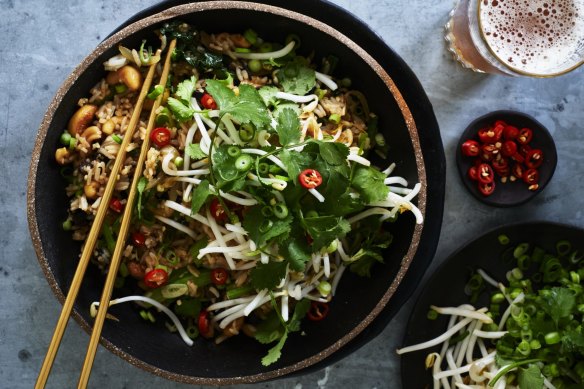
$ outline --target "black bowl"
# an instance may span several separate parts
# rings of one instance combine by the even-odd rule
[[[456,162],[460,177],[467,190],[478,200],[489,205],[499,207],[510,207],[524,204],[543,191],[553,176],[557,163],[557,154],[554,140],[545,126],[529,115],[511,110],[501,110],[492,112],[478,118],[469,124],[461,136],[457,145]],[[544,155],[544,161],[538,169],[539,175],[539,186],[537,190],[529,190],[528,185],[519,179],[514,182],[508,181],[503,184],[497,177],[495,191],[489,196],[484,196],[479,190],[476,182],[469,178],[468,171],[473,164],[475,158],[462,155],[462,144],[466,141],[472,139],[478,141],[478,130],[492,125],[496,120],[501,120],[520,129],[526,127],[533,130],[533,138],[529,145],[542,151]]]
[[[178,337],[158,327],[144,323],[130,306],[112,307],[112,311],[121,321],[107,323],[103,330],[102,344],[131,363],[168,378],[196,384],[224,384],[259,381],[284,375],[318,363],[328,363],[328,357],[344,345],[351,343],[345,350],[352,350],[370,339],[381,330],[366,328],[380,313],[386,324],[412,290],[415,280],[396,293],[411,264],[415,264],[417,280],[421,276],[436,247],[442,215],[444,182],[444,159],[437,126],[426,96],[415,78],[399,58],[382,44],[370,31],[362,38],[378,49],[382,47],[381,58],[393,61],[393,70],[407,87],[407,100],[381,65],[354,42],[331,27],[305,15],[281,8],[253,3],[216,1],[190,4],[166,10],[151,17],[146,17],[114,34],[96,48],[68,78],[51,104],[39,132],[32,158],[28,194],[30,230],[40,263],[54,292],[61,302],[71,280],[79,249],[59,227],[66,214],[67,201],[57,165],[52,162],[59,135],[74,111],[76,103],[103,75],[101,63],[115,53],[118,43],[133,47],[154,30],[161,21],[176,17],[197,25],[200,29],[210,31],[240,31],[251,26],[276,40],[293,30],[318,53],[334,53],[342,59],[336,74],[351,76],[357,88],[367,91],[374,112],[378,113],[384,128],[392,126],[391,143],[392,160],[398,163],[398,172],[412,182],[421,182],[423,187],[418,203],[427,219],[423,225],[416,226],[412,217],[403,217],[394,227],[395,243],[386,255],[386,266],[380,268],[371,280],[350,276],[343,280],[331,309],[330,325],[304,325],[306,336],[290,339],[280,361],[266,369],[258,362],[269,348],[247,338],[232,339],[218,347],[201,340],[192,348],[183,345]],[[85,329],[89,329],[88,305],[98,299],[103,280],[97,269],[90,267],[76,304],[74,316]],[[351,31],[368,30],[351,16],[328,4],[310,2],[313,6],[317,4],[318,14],[340,14],[352,21]],[[389,313],[383,309],[389,301],[393,308]],[[416,112],[415,117],[409,107],[410,100]],[[361,290],[360,294],[350,293],[350,289]],[[394,304],[393,295],[400,297]]]
[[[504,253],[511,246],[526,242],[544,249],[549,252],[555,252],[557,242],[564,240],[570,241],[574,250],[584,251],[584,230],[579,227],[548,221],[535,221],[510,224],[498,227],[468,242],[449,256],[432,275],[424,286],[411,312],[403,342],[402,347],[417,344],[434,338],[445,332],[449,318],[442,315],[435,320],[429,320],[427,316],[431,305],[442,307],[455,306],[469,303],[469,298],[464,292],[465,286],[476,269],[481,268],[496,280],[506,281],[506,273],[517,265],[504,260]],[[402,387],[407,388],[420,388],[431,387],[432,380],[431,370],[425,369],[425,359],[428,354],[435,351],[439,352],[440,346],[401,355],[401,367]],[[479,296],[476,307],[490,307],[489,293],[485,292]],[[501,245],[497,238],[503,234],[510,239],[510,245]]]

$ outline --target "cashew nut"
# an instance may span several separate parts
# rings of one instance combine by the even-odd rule
[[[102,133],[98,126],[91,126],[87,128],[86,128],[81,135],[84,139],[85,138],[88,143],[91,144],[97,140],[101,139]]]
[[[92,200],[97,198],[98,196],[98,191],[100,186],[98,182],[94,181],[91,182],[91,183],[84,186],[84,193],[87,199],[91,199]]]
[[[131,66],[127,65],[118,70],[117,73],[120,81],[127,86],[129,90],[134,91],[138,90],[142,84],[142,76],[140,72],[135,68]]]
[[[106,83],[109,85],[115,85],[120,83],[120,79],[119,75],[117,71],[112,71],[108,73],[106,77]]]
[[[71,162],[71,154],[67,148],[66,147],[62,147],[62,148],[57,149],[55,153],[55,158],[57,162],[61,165],[63,165],[67,164]]]
[[[94,116],[98,109],[98,107],[92,104],[88,104],[79,108],[71,118],[68,124],[68,132],[73,136],[82,132],[90,125],[93,120]]]
[[[102,130],[106,135],[110,135],[114,132],[115,128],[115,124],[113,120],[109,119],[102,125]]]

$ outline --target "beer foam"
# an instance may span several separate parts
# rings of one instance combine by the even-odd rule
[[[496,56],[508,66],[515,70],[538,75],[548,75],[560,73],[584,62],[584,0],[481,0],[479,15],[484,39]]]

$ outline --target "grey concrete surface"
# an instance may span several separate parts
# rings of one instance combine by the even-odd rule
[[[584,153],[583,68],[556,79],[509,78],[475,74],[458,66],[446,52],[443,41],[443,28],[453,4],[452,0],[334,0],[364,20],[408,62],[420,79],[432,102],[440,125],[448,163],[446,201],[443,228],[438,251],[429,273],[461,244],[488,229],[509,221],[544,219],[571,223],[583,227]],[[37,129],[49,102],[63,80],[85,55],[123,20],[158,0],[111,1],[99,0],[50,1],[46,0],[0,0],[0,326],[0,388],[32,388],[60,309],[40,270],[28,235],[25,194],[29,161]],[[555,177],[543,193],[531,203],[512,209],[494,209],[480,204],[464,191],[454,168],[455,143],[462,130],[472,119],[489,111],[508,108],[517,109],[533,115],[550,129],[557,143],[559,161]],[[352,355],[327,369],[310,375],[256,385],[265,388],[400,388],[400,362],[394,351],[401,341],[412,304],[411,299],[379,337]],[[90,383],[91,388],[184,388],[188,386],[167,381],[139,370],[101,348],[97,355]],[[69,327],[49,382],[50,388],[69,388],[75,386],[88,338],[73,322]]]

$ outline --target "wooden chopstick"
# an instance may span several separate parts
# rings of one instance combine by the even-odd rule
[[[155,124],[156,112],[161,103],[164,93],[162,93],[156,100],[151,111],[145,136],[143,141],[139,158],[135,170],[132,182],[125,207],[118,237],[110,264],[96,317],[78,385],[79,389],[86,388],[90,376],[91,370],[110,300],[115,280],[117,276],[120,263],[130,225],[134,202],[136,195],[138,183],[142,175],[143,168],[150,145],[149,138],[152,130]],[[175,48],[176,41],[172,40],[169,45],[167,54],[160,81],[160,85],[166,85],[170,67],[171,56]]]
[[[69,319],[74,303],[76,299],[86,270],[93,253],[106,214],[109,207],[109,203],[122,165],[125,160],[127,147],[132,139],[140,117],[144,101],[149,90],[155,73],[156,64],[152,64],[149,69],[143,84],[128,126],[110,174],[110,178],[107,183],[93,223],[82,251],[81,258],[77,267],[70,287],[68,292],[45,357],[35,384],[35,389],[41,389],[45,387],[47,381]]]

